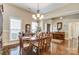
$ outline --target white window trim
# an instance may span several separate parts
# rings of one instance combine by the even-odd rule
[[[22,19],[17,16],[10,16],[9,19],[9,41],[15,41],[19,39],[12,40],[11,38],[10,40],[10,31],[11,33],[10,28],[10,22],[11,18],[20,20]],[[22,24],[22,20],[21,23]],[[20,26],[22,27],[22,25]]]

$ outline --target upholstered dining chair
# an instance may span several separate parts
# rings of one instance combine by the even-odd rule
[[[34,43],[33,44],[33,50],[37,50],[33,52],[35,52],[35,53],[40,55],[43,49],[43,42],[42,38],[38,38],[38,41]]]
[[[36,48],[36,53],[40,55],[41,54],[44,52],[46,52],[50,46],[50,41],[51,41],[50,37],[39,37],[37,42],[34,43],[33,46],[34,47]]]
[[[30,40],[25,42],[23,41],[22,36],[19,36],[19,42],[20,50],[19,51],[20,55],[25,54],[27,54],[30,50],[32,46],[31,47],[31,43]]]

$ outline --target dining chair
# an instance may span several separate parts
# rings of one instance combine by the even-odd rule
[[[45,35],[45,44],[44,42],[45,46],[45,51],[49,51],[49,50],[51,46],[52,34],[53,33],[47,32],[43,35]]]
[[[20,50],[19,51],[20,55],[24,54],[28,54],[28,53],[30,50],[32,46],[31,45],[30,39],[29,41],[25,41],[25,43],[23,39],[22,40],[22,35],[20,38],[19,36],[19,42]]]
[[[36,49],[36,53],[40,55],[41,54],[44,52],[45,52],[49,49],[51,40],[50,37],[39,37],[37,42],[33,43],[33,47],[37,48]]]
[[[33,49],[37,50],[35,51],[33,51],[37,54],[41,54],[43,47],[43,42],[42,38],[38,38],[38,41],[34,43],[33,44]]]

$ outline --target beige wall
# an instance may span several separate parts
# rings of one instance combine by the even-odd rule
[[[21,19],[22,21],[22,31],[26,30],[25,29],[25,24],[31,24],[32,20],[32,19],[31,15],[33,14],[27,11],[14,6],[10,4],[4,4],[4,8],[3,19],[3,45],[8,45],[6,44],[12,43],[10,44],[15,43],[19,41],[14,42],[13,40],[13,42],[9,42],[9,32],[10,34],[9,27],[9,23],[10,17],[17,17]]]

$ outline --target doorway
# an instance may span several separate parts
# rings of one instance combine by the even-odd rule
[[[77,51],[78,49],[78,45],[79,45],[78,43],[79,39],[78,41],[79,31],[79,22],[71,22],[73,23],[69,23],[69,28],[68,35],[69,33],[69,38],[71,38],[71,40],[69,40],[69,48],[70,48]]]
[[[79,22],[72,22],[74,23],[70,23],[69,26],[69,38],[78,38],[79,34]]]
[[[47,24],[47,32],[50,32],[50,24]]]

